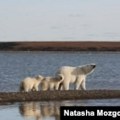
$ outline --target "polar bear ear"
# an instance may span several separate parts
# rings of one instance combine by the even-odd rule
[[[35,77],[37,80],[42,80],[44,77],[40,75],[39,75]]]

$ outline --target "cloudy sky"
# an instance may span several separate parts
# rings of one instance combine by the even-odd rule
[[[0,0],[0,41],[56,41],[58,40],[61,41],[77,40],[75,41],[82,40],[88,40],[92,41],[97,40],[101,41],[107,40],[114,41],[120,41],[120,0]]]

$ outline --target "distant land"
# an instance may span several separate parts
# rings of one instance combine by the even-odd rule
[[[98,41],[94,42],[88,42],[84,41],[80,42],[68,41],[70,42],[66,41],[60,41],[56,42],[52,41],[53,42],[0,42],[0,51],[120,51],[120,42],[96,42]]]

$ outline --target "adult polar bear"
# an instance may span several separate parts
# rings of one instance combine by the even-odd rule
[[[86,65],[74,67],[70,66],[63,66],[60,68],[59,69],[57,72],[57,74],[59,74],[63,75],[64,79],[62,83],[64,91],[65,90],[69,90],[69,87],[70,83],[75,83],[76,87],[76,90],[80,89],[82,90],[86,90],[86,85],[85,83],[87,75],[93,72],[96,66],[95,64],[90,64]]]

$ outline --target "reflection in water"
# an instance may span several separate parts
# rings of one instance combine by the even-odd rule
[[[60,120],[60,106],[84,106],[88,104],[88,101],[86,100],[82,101],[78,100],[80,101],[68,101],[54,102],[50,101],[52,102],[26,102],[20,103],[19,108],[20,114],[25,118],[29,118],[27,119],[34,118],[36,120],[42,120],[46,119],[49,120],[50,118],[54,120]]]
[[[41,111],[39,106],[40,105],[34,102],[27,102],[29,103],[25,102],[25,103],[21,103],[19,107],[20,112],[23,117],[27,118],[28,117],[33,117],[37,119],[35,120],[41,120]]]
[[[94,99],[96,100],[84,100],[62,101],[40,102],[31,102],[15,103],[5,103],[0,105],[0,116],[2,119],[3,120],[34,120],[60,120],[60,112],[59,110],[60,106],[91,106],[119,106],[120,104],[120,100],[118,99],[102,99],[98,100]],[[19,111],[19,115],[18,113]]]
[[[47,118],[50,117],[48,118],[52,117],[56,120],[60,120],[60,112],[59,110],[60,106],[58,106],[55,104],[54,103],[44,104],[41,105],[39,102],[23,102],[25,103],[21,103],[19,107],[20,114],[25,118],[34,118],[36,120],[42,120],[47,117]]]

